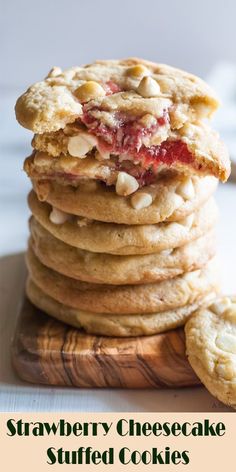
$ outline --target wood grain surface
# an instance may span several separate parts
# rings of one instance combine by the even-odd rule
[[[90,388],[104,387],[129,388],[158,388],[192,386],[200,383],[191,368],[185,355],[185,341],[183,329],[172,330],[166,333],[153,336],[133,338],[113,338],[88,335],[51,318],[32,305],[26,298],[22,306],[12,348],[12,359],[13,365],[21,379],[32,383]]]

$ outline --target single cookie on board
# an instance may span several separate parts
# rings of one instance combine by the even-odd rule
[[[216,254],[216,248],[215,235],[213,231],[190,243],[179,248],[166,250],[159,253],[148,255],[142,255],[124,256],[95,253],[78,249],[68,245],[57,239],[53,236],[38,223],[36,219],[32,217],[30,220],[30,229],[31,233],[30,244],[39,260],[48,267],[68,277],[88,282],[103,284],[121,285],[126,284],[146,284],[176,277],[186,272],[194,271],[203,267]]]
[[[210,392],[214,396],[224,403],[231,406],[236,409],[236,296],[231,297],[224,297],[216,299],[213,303],[206,307],[196,311],[185,327],[187,352],[188,358],[191,365],[202,382]]]
[[[152,203],[147,208],[135,209],[132,206],[129,198],[120,196],[111,188],[109,188],[97,181],[82,183],[77,187],[70,186],[68,185],[64,186],[52,181],[32,181],[39,200],[46,201],[57,208],[63,211],[71,214],[105,222],[133,225],[144,224],[153,224],[165,221],[177,221],[184,218],[197,209],[210,197],[217,187],[217,180],[213,177],[204,177],[200,178],[195,176],[191,178],[180,175],[160,179],[156,184],[145,188],[145,193],[151,195]]]
[[[106,253],[119,255],[148,254],[154,253],[182,246],[202,236],[213,228],[216,222],[218,214],[217,207],[213,198],[209,200],[194,213],[183,219],[178,222],[171,222],[148,225],[123,225],[99,222],[82,218],[74,217],[70,215],[63,215],[65,218],[64,223],[56,224],[51,221],[50,216],[52,209],[51,205],[39,201],[34,191],[31,191],[28,197],[28,204],[36,220],[56,238],[71,246],[81,249],[98,253]]]
[[[209,293],[217,291],[218,281],[217,265],[215,260],[210,261],[207,266],[199,270],[187,273],[173,279],[167,280],[157,283],[141,285],[120,285],[94,284],[70,278],[56,272],[42,264],[37,258],[30,247],[27,253],[26,261],[30,276],[35,283],[47,294],[59,302],[64,304],[73,308],[100,313],[115,313],[119,314],[144,313],[149,313],[160,312],[177,308],[184,305],[194,303]]]
[[[214,175],[224,181],[228,178],[230,171],[229,157],[223,145],[220,145],[221,152],[206,152],[210,146],[203,144],[210,141],[202,136],[202,132],[196,134],[196,126],[213,113],[218,105],[215,95],[206,84],[197,77],[169,66],[131,58],[119,61],[101,61],[82,67],[76,67],[63,72],[58,68],[54,68],[44,80],[33,85],[16,102],[16,117],[20,123],[38,134],[33,141],[34,146],[47,149],[51,153],[59,152],[61,146],[72,156],[83,158],[89,155],[92,150],[98,152],[102,159],[110,159],[110,155],[118,156],[140,164],[143,170],[155,174],[161,166],[179,168],[205,174]],[[201,151],[197,150],[197,141],[201,141],[203,145]],[[188,124],[182,133],[177,131],[184,127]],[[189,124],[193,124],[193,128],[189,129]],[[218,138],[214,138],[215,144]],[[216,143],[213,149],[217,149]]]
[[[117,337],[154,335],[183,325],[191,314],[200,306],[207,304],[216,294],[210,293],[205,297],[193,304],[178,308],[171,311],[166,311],[161,313],[143,314],[120,315],[96,313],[74,309],[64,304],[60,303],[46,294],[28,277],[26,288],[26,292],[29,299],[34,305],[47,314],[65,323],[84,330],[89,334]]]

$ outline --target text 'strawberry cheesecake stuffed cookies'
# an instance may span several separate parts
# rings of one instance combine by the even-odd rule
[[[230,163],[227,151],[217,134],[210,126],[209,119],[218,107],[218,102],[213,92],[201,79],[175,68],[138,59],[99,61],[92,64],[63,71],[55,66],[44,80],[33,85],[17,100],[16,117],[21,124],[35,133],[32,141],[33,151],[25,161],[24,167],[33,184],[28,200],[32,215],[30,219],[30,236],[27,260],[29,275],[26,291],[31,302],[50,315],[89,333],[114,337],[152,335],[183,325],[194,310],[209,303],[219,290],[219,285],[215,258],[216,250],[214,229],[217,218],[217,210],[213,196],[218,180],[226,181],[230,172]]]

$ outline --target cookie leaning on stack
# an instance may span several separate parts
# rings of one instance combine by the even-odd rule
[[[217,211],[212,195],[216,188],[218,179],[227,180],[230,170],[228,154],[217,135],[205,122],[218,106],[216,98],[204,82],[190,74],[170,67],[136,59],[129,59],[121,61],[101,61],[82,67],[76,67],[63,72],[54,67],[45,80],[32,86],[16,102],[16,116],[21,124],[36,133],[32,141],[33,153],[26,159],[24,167],[32,182],[34,190],[29,194],[29,205],[33,215],[30,220],[31,235],[27,257],[29,276],[27,284],[27,294],[31,302],[50,315],[90,333],[114,336],[131,336],[155,334],[184,324],[192,312],[209,301],[218,292],[218,280],[214,257],[216,252],[214,234]]]
[[[231,297],[223,297],[215,300],[212,304],[197,311],[192,318],[188,322],[185,328],[187,344],[187,352],[190,363],[202,382],[213,395],[226,404],[236,409],[236,296]]]

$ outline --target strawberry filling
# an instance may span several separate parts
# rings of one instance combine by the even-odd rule
[[[139,155],[141,159],[142,165],[144,168],[148,168],[152,165],[153,170],[157,170],[159,165],[164,164],[170,166],[178,161],[183,164],[189,164],[193,163],[194,159],[193,155],[188,149],[187,144],[179,140],[166,140],[158,146],[152,146],[148,148],[142,146],[139,151]]]
[[[110,95],[116,93],[121,92],[122,90],[119,85],[112,81],[107,81],[103,86],[106,92],[106,95]]]
[[[161,142],[161,144],[148,146],[146,144],[152,136],[162,134],[161,127],[168,127],[170,122],[169,114],[168,110],[164,110],[163,115],[158,118],[154,117],[150,124],[145,126],[142,117],[133,117],[127,114],[120,112],[113,112],[113,127],[109,126],[100,120],[99,113],[107,111],[97,107],[95,107],[88,103],[83,106],[83,114],[81,120],[91,134],[95,135],[98,139],[98,147],[100,152],[107,152],[114,155],[120,156],[116,163],[116,168],[122,171],[128,160],[134,163],[128,172],[137,178],[141,185],[147,185],[155,181],[155,175],[158,171],[158,166],[163,165],[171,166],[177,161],[184,164],[194,164],[194,158],[192,154],[185,143],[180,140],[167,139]],[[113,81],[109,81],[104,84],[106,91],[106,95],[117,93],[122,91],[118,85]],[[134,171],[137,167],[137,172]]]
[[[91,133],[99,138],[99,147],[100,151],[108,152],[112,154],[116,154],[122,157],[121,161],[132,160],[136,164],[140,164],[143,169],[143,176],[137,178],[143,185],[147,185],[156,179],[152,176],[158,171],[158,167],[163,164],[169,166],[173,165],[177,161],[183,164],[193,164],[194,158],[192,154],[185,143],[180,140],[167,139],[159,145],[152,145],[148,147],[143,144],[144,137],[150,137],[156,133],[159,128],[169,123],[169,116],[166,110],[162,117],[158,118],[152,126],[148,127],[144,127],[140,122],[135,119],[131,119],[121,113],[117,112],[113,115],[116,126],[110,127],[101,122],[92,115],[91,111],[101,110],[94,108],[90,111],[85,105],[82,120]],[[117,162],[117,168],[122,167],[122,163]]]
[[[103,179],[103,174],[99,175],[99,170],[95,177],[93,178],[105,181],[107,185],[113,185],[116,179],[115,174],[118,171],[123,171],[136,178],[140,188],[147,185],[150,185],[156,182],[156,175],[161,164],[166,164],[170,166],[177,161],[188,164],[193,161],[193,156],[189,151],[186,144],[179,140],[177,141],[166,140],[159,146],[151,146],[149,149],[142,146],[134,159],[124,159],[120,160],[114,156],[108,161],[111,173],[107,179]],[[43,177],[42,173],[39,177],[47,179],[53,179],[58,178],[67,181],[76,183],[85,178],[86,180],[86,170],[82,173],[79,171],[78,173],[64,170],[65,171],[52,171],[47,172]],[[103,161],[103,165],[106,165],[106,161]]]
[[[143,126],[136,118],[131,119],[123,113],[119,112],[116,112],[112,115],[116,126],[110,127],[96,119],[91,112],[102,111],[98,108],[87,109],[86,104],[84,107],[82,121],[86,126],[90,132],[103,140],[103,144],[111,153],[118,154],[137,154],[142,145],[144,137],[150,137],[156,133],[160,127],[169,123],[169,117],[167,112],[165,111],[162,117],[158,118],[155,123],[148,127]]]
[[[110,154],[110,176],[106,182],[107,185],[113,185],[117,171],[123,171],[135,177],[141,187],[155,183],[156,179],[156,175],[161,165],[170,166],[178,161],[184,164],[194,164],[194,158],[192,154],[185,143],[180,140],[174,140],[169,138],[161,142],[161,144],[148,146],[145,145],[153,135],[162,135],[161,127],[168,127],[170,122],[168,110],[164,110],[163,116],[157,118],[153,117],[145,127],[143,117],[132,117],[124,113],[118,112],[114,112],[112,117],[114,125],[111,127],[100,120],[99,113],[107,111],[97,107],[92,106],[88,103],[83,106],[83,114],[78,124],[82,122],[91,134],[95,135],[98,139],[98,148],[101,153],[105,152]],[[83,174],[65,171],[57,171],[47,172],[44,177],[46,179],[57,178],[75,183],[82,179],[86,178],[86,172]],[[118,84],[112,81],[107,81],[103,86],[107,95],[118,93],[122,91]],[[103,176],[97,175],[93,177],[100,180],[105,180]]]

